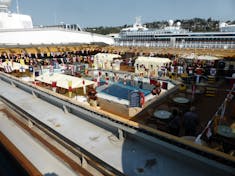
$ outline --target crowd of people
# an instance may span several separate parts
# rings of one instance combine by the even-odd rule
[[[86,63],[92,65],[94,59],[94,55],[101,51],[99,50],[94,50],[90,51],[82,50],[78,50],[80,51],[62,52],[38,53],[29,53],[21,52],[23,53],[14,54],[2,53],[0,56],[0,62],[4,62],[7,60],[14,62],[19,62],[20,59],[24,59],[26,65],[50,65],[55,61],[59,64],[67,64]],[[202,75],[208,76],[210,75],[214,76],[216,75],[220,76],[224,74],[225,62],[212,60],[211,61],[207,60],[187,59],[174,56],[171,57],[172,62],[168,64],[161,68],[162,72],[171,77],[178,76],[185,74],[189,76],[193,76],[198,83]],[[123,63],[121,64],[127,64],[130,68],[134,66],[136,56],[129,55],[125,53],[120,53],[122,57]],[[231,76],[230,73],[232,73],[234,68],[233,65],[230,65],[227,71],[227,76]]]
[[[168,124],[168,128],[170,133],[176,136],[178,136],[182,134],[182,132],[184,136],[195,136],[199,133],[198,128],[200,126],[199,117],[197,113],[196,114],[196,110],[195,106],[191,106],[189,110],[182,114],[183,113],[179,110],[175,108],[172,111],[171,120]],[[183,131],[183,132],[181,131],[182,129]]]
[[[15,54],[7,54],[5,53],[1,55],[0,60],[2,63],[6,61],[15,62],[20,62],[20,59],[23,59],[26,65],[35,65],[33,66],[42,65],[50,65],[53,63],[51,62],[56,62],[59,64],[66,64],[85,63],[91,63],[93,59],[92,55],[83,55],[79,52],[55,52],[57,53],[52,53],[48,54],[44,53],[40,54],[34,54],[28,53],[30,54],[25,53]]]

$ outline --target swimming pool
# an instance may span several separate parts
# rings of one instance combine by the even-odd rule
[[[136,90],[141,92],[144,93],[145,96],[151,93],[151,90],[144,89],[140,89],[136,87],[131,87],[133,86],[126,85],[119,83],[115,83],[113,84],[112,84],[100,91],[101,92],[118,98],[123,99],[129,100],[130,93],[133,91],[137,91]]]

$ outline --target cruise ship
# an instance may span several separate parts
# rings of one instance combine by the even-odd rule
[[[181,28],[181,23],[179,22],[174,23],[173,19],[168,21],[169,25],[161,29],[150,29],[142,25],[139,17],[138,17],[132,27],[122,29],[118,36],[115,39],[115,45],[120,46],[130,46],[151,47],[186,48],[207,48],[230,49],[235,49],[235,25],[230,25],[226,23],[220,23],[220,31],[216,32],[191,32],[188,30]]]
[[[226,176],[235,173],[234,141],[235,137],[234,126],[220,125],[215,133],[221,136],[213,138],[214,145],[207,146],[207,129],[220,117],[230,117],[226,114],[234,114],[224,109],[235,109],[235,103],[231,96],[227,97],[227,92],[221,92],[207,101],[216,108],[204,108],[206,98],[201,94],[203,93],[199,87],[194,91],[189,84],[189,89],[178,81],[176,74],[171,74],[171,80],[166,68],[172,61],[168,58],[139,56],[132,65],[133,58],[128,58],[132,62],[125,63],[127,57],[123,53],[113,54],[102,45],[97,48],[93,44],[101,43],[109,45],[113,44],[113,38],[105,36],[81,31],[67,25],[61,28],[57,26],[46,28],[42,27],[38,28],[34,27],[30,16],[7,12],[11,0],[0,0],[0,139],[0,147],[4,146],[29,175],[95,175],[99,176],[114,175],[121,176],[125,175],[138,176],[166,176],[174,174],[176,176],[196,176],[201,175]],[[218,112],[222,116],[217,116],[210,120],[203,131],[200,130],[198,135],[178,134],[174,134],[168,130],[169,122],[176,119],[172,117],[173,110],[178,109],[185,113],[192,104],[203,110],[200,118],[207,122],[209,116],[212,111],[204,112],[205,109],[214,110],[220,105],[217,96],[226,97]],[[0,174],[6,164],[9,175],[14,175],[15,167],[7,165],[4,161],[4,165],[0,169]],[[218,85],[216,80],[211,79],[213,87],[206,92],[213,96],[213,88]],[[62,47],[72,45],[78,46],[69,51],[63,51]],[[140,28],[144,32],[149,31],[146,27],[136,24],[135,28]],[[219,59],[210,57],[205,63],[215,62]],[[46,47],[49,55],[41,50]],[[184,77],[186,82],[192,79]],[[200,87],[204,90],[205,83]],[[133,32],[131,28],[125,31]],[[123,47],[115,47],[116,50]],[[180,87],[185,89],[180,91]],[[22,175],[18,171],[17,175]],[[235,88],[234,86],[229,95]]]
[[[0,46],[5,47],[3,46],[14,47],[27,47],[42,46],[69,45],[92,44],[104,44],[108,45],[114,43],[113,38],[106,36],[87,32],[78,30],[77,26],[71,25],[60,26],[60,25],[56,26],[46,27],[41,26],[37,27],[33,25],[33,22],[30,15],[20,14],[19,12],[15,13],[11,12],[9,8],[11,4],[11,0],[1,0],[0,3]]]

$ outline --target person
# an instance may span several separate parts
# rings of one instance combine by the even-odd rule
[[[133,66],[132,65],[132,58],[130,58],[128,62],[129,67]]]
[[[198,115],[195,111],[195,107],[193,105],[190,109],[190,111],[186,112],[183,117],[183,123],[185,130],[185,136],[195,136],[196,134],[196,130],[199,124],[199,119]]]
[[[158,96],[161,92],[161,83],[160,82],[156,82],[155,85],[155,86],[152,91],[151,90],[152,95],[157,95],[158,93]]]
[[[170,134],[172,134],[178,136],[180,131],[180,118],[179,113],[177,109],[173,109],[172,111],[172,115],[171,119],[173,119],[169,122],[168,126]]]

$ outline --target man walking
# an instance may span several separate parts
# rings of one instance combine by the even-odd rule
[[[185,134],[185,136],[194,136],[196,135],[196,131],[197,127],[199,124],[199,118],[196,112],[195,113],[195,108],[193,105],[190,109],[190,111],[186,112],[183,117],[184,121]]]

